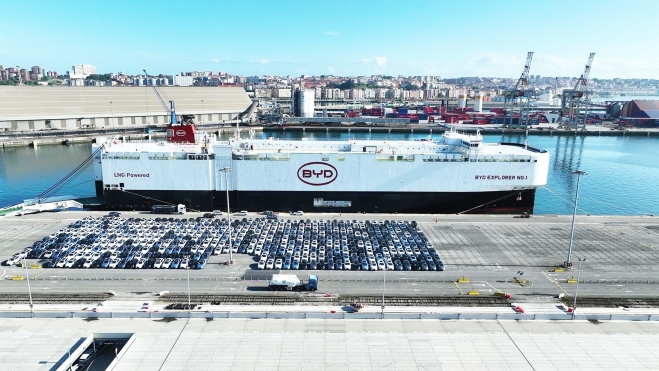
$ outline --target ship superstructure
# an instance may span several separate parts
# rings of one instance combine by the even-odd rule
[[[514,213],[533,210],[535,190],[547,182],[549,153],[526,144],[508,143],[483,143],[481,135],[466,135],[451,131],[444,133],[440,140],[366,140],[362,139],[332,140],[234,138],[227,141],[218,141],[212,134],[180,132],[185,141],[171,141],[125,142],[121,140],[99,138],[94,146],[100,149],[95,169],[97,193],[104,195],[106,206],[111,209],[148,209],[151,205],[164,203],[185,204],[189,209],[208,210],[226,208],[227,184],[232,209],[256,211],[285,211],[296,210],[326,212],[473,213]]]

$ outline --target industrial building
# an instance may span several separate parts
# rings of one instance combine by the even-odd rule
[[[137,87],[80,87],[46,86],[41,87],[27,86],[0,86],[0,131],[27,131],[61,129],[68,130],[110,128],[129,128],[154,125],[165,125],[169,123],[168,113],[151,86]],[[166,106],[169,107],[169,100],[173,100],[178,114],[194,115],[197,123],[221,123],[234,120],[248,109],[253,102],[242,87],[159,87],[159,92]]]
[[[632,100],[624,105],[620,113],[620,120],[628,125],[638,127],[659,127],[659,100]]]

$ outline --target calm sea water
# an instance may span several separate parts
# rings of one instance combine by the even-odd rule
[[[659,143],[658,139],[635,137],[608,137],[528,136],[530,145],[546,149],[551,155],[548,184],[537,191],[535,213],[540,214],[572,214],[577,177],[571,174],[571,170],[580,169],[589,173],[581,178],[579,201],[580,212],[595,215],[630,215],[659,214]],[[0,149],[0,207],[21,202],[25,199],[33,198],[67,175],[91,154],[90,144],[65,146],[41,146],[36,149],[30,148]],[[89,168],[71,182],[57,195],[94,196],[93,170]],[[383,138],[383,134],[315,133],[286,132],[278,133],[280,137],[297,138],[302,136],[321,139],[338,138]],[[485,135],[485,142],[510,142],[523,143],[527,137],[520,135]],[[423,134],[391,134],[386,137],[393,139],[415,139],[428,138]],[[272,136],[271,132],[263,136]]]

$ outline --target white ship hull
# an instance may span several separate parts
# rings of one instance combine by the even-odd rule
[[[189,209],[210,210],[226,207],[227,185],[232,209],[288,211],[293,210],[317,211],[436,213],[533,211],[535,189],[546,184],[549,155],[544,151],[518,144],[470,145],[466,136],[457,136],[440,143],[425,141],[308,141],[242,140],[227,142],[206,141],[203,145],[175,145],[170,143],[106,144],[96,165],[97,189],[105,196],[107,208],[126,209],[148,209],[150,205],[164,203],[184,203]]]

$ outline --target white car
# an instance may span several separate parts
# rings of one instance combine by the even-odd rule
[[[16,256],[13,256],[13,257],[9,259],[6,261],[6,265],[13,265],[17,264],[20,260],[20,258]]]
[[[118,258],[113,258],[109,265],[109,268],[116,268],[119,263],[122,260]]]
[[[159,258],[155,261],[154,266],[154,268],[161,268],[164,260],[165,259]]]
[[[188,267],[189,262],[189,258],[188,257],[184,257],[186,258],[183,258],[179,266],[179,267],[183,269],[187,269]]]
[[[140,269],[143,268],[147,261],[148,260],[144,258],[140,258],[136,265],[136,268]]]
[[[214,215],[223,215],[224,213],[223,211],[219,210],[213,210],[212,213]]]
[[[237,216],[247,216],[247,211],[242,210],[244,211],[240,211],[235,214]]]
[[[161,268],[169,268],[173,260],[172,258],[168,258],[163,261]]]
[[[294,216],[303,216],[304,214],[304,212],[302,211],[296,211],[289,213]]]
[[[276,260],[274,266],[275,269],[282,269],[283,263],[281,258],[280,258]]]
[[[263,259],[261,259],[258,263],[258,269],[265,269],[266,261]]]
[[[274,267],[274,259],[268,259],[266,263],[266,269],[273,269]]]
[[[94,261],[90,258],[91,259],[86,260],[84,264],[83,263],[83,268],[91,268],[91,266],[93,262]]]

